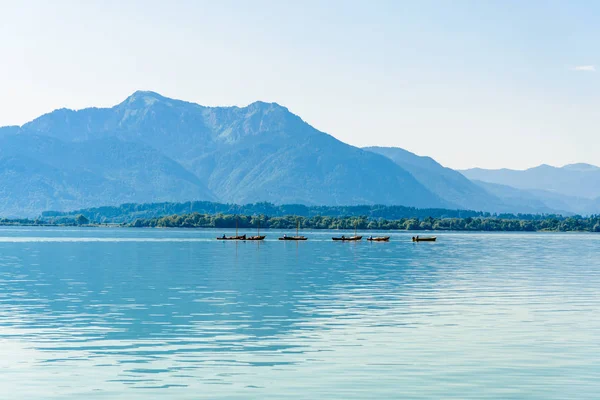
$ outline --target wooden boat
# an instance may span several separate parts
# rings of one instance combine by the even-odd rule
[[[302,241],[307,240],[307,238],[303,236],[282,236],[284,237],[279,237],[279,240],[282,240],[287,241],[285,240],[294,241]]]
[[[435,236],[431,237],[423,237],[415,236],[417,237],[412,237],[412,241],[415,242],[432,242],[436,241],[437,238]]]
[[[284,235],[283,237],[279,237],[279,240],[301,241],[307,240],[307,238],[303,236],[299,235],[299,222],[297,219],[297,225],[296,236],[290,236]]]
[[[362,236],[357,236],[357,224],[355,221],[355,231],[354,236],[346,237],[345,236],[339,237],[333,237],[332,240],[337,241],[358,241],[362,240]]]
[[[337,241],[358,241],[362,240],[362,236],[353,236],[347,237],[343,236],[341,237],[332,237],[332,240]]]
[[[390,238],[390,236],[387,236],[383,237],[371,237],[367,238],[367,241],[386,242],[388,242]]]
[[[215,239],[220,240],[246,240],[246,235],[238,235],[238,219],[236,216],[236,232],[235,236],[227,236],[223,235],[222,237],[218,237]]]
[[[252,241],[260,241],[264,240],[266,236],[264,235],[260,235],[260,219],[258,220],[257,235],[245,238],[245,240]]]
[[[215,239],[220,240],[246,240],[246,235],[227,236],[223,235],[222,237],[218,237]]]
[[[256,235],[258,236],[251,236],[244,239],[244,240],[251,241],[257,241],[264,240],[266,236]]]

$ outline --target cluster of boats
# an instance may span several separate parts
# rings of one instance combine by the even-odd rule
[[[261,241],[267,237],[263,235],[249,236],[244,235],[228,236],[223,235],[216,240],[228,240],[251,241]],[[341,237],[332,237],[332,241],[361,241],[364,236],[346,236],[342,235]],[[308,239],[304,236],[289,236],[285,235],[278,238],[278,240],[287,241],[304,241]],[[437,237],[421,237],[417,236],[412,238],[412,242],[431,242],[436,241]],[[374,237],[370,236],[365,240],[376,242],[387,242],[390,240],[390,236]]]
[[[265,235],[247,236],[245,234],[243,235],[228,236],[224,235],[220,237],[217,237],[217,240],[231,240],[252,241],[258,241],[263,240],[267,237]]]
[[[220,237],[217,237],[217,240],[227,240],[250,241],[261,241],[265,239],[266,235],[260,235],[260,225],[256,236],[237,235],[237,225],[236,223],[236,236],[226,236],[225,234]],[[297,226],[296,236],[288,236],[285,234],[281,237],[277,240],[288,241],[303,241],[307,240],[307,237],[298,234],[299,226]],[[333,241],[361,241],[363,237],[356,235],[356,228],[355,230],[355,234],[352,236],[331,237]],[[413,242],[429,242],[436,241],[436,236],[426,237],[415,236],[411,238]],[[375,242],[387,242],[390,240],[390,236],[382,236],[376,237],[370,236],[365,240]]]
[[[332,237],[332,240],[337,241],[361,241],[363,237],[354,235],[356,236],[347,237],[343,235],[340,237]],[[389,236],[379,237],[373,237],[371,236],[365,240],[370,241],[378,241],[385,242],[389,241],[390,237]]]

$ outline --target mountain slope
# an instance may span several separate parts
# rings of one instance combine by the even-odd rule
[[[122,103],[110,109],[60,110],[43,116],[24,126],[24,131],[51,136],[67,141],[76,142],[109,137],[146,144],[178,162],[201,180],[221,201],[232,202],[268,201],[280,204],[286,202],[309,204],[372,204],[377,203],[432,207],[449,207],[455,205],[443,200],[426,189],[407,172],[384,157],[371,154],[343,143],[309,125],[283,107],[273,103],[256,102],[246,107],[206,107],[164,97],[152,92],[136,92]]]
[[[544,165],[522,171],[506,169],[492,170],[481,169],[477,168],[460,171],[463,175],[470,179],[510,186],[521,189],[530,189],[547,191],[568,196],[581,197],[590,199],[594,199],[600,197],[600,168],[587,164],[573,164],[560,168]]]
[[[508,185],[486,182],[474,179],[470,180],[457,171],[444,167],[431,158],[418,156],[401,148],[370,147],[365,149],[386,156],[411,173],[421,183],[431,191],[463,208],[493,212],[563,214],[582,214],[587,215],[600,212],[600,202],[598,198],[591,199],[563,194],[547,190],[515,187]],[[588,179],[600,172],[600,168],[587,164],[571,164],[560,169],[561,174],[571,173],[584,176]],[[535,174],[552,173],[557,169],[553,167],[543,166],[531,172]],[[508,177],[516,171],[503,170]],[[539,175],[531,179],[540,179]],[[543,186],[543,182],[535,181]]]
[[[574,212],[562,207],[555,208],[547,205],[539,195],[523,189],[519,189],[509,186],[474,180],[472,182],[502,200],[506,206],[521,213],[533,213],[556,214],[561,214],[568,215]]]
[[[44,115],[16,130],[12,127],[3,129],[0,139],[15,142],[24,141],[12,155],[12,162],[23,162],[23,157],[34,158],[57,173],[43,178],[53,190],[37,190],[42,199],[54,198],[58,205],[50,207],[58,210],[92,205],[115,204],[120,201],[150,202],[159,201],[212,200],[240,203],[263,201],[317,205],[386,204],[426,207],[457,208],[456,204],[442,199],[419,183],[411,174],[385,157],[350,146],[314,128],[285,108],[274,103],[257,102],[245,107],[208,107],[164,97],[152,92],[137,92],[113,108],[90,108],[77,111],[62,109]],[[5,173],[6,184],[10,186],[10,174]],[[28,203],[27,210],[41,209]],[[24,173],[18,178],[27,181],[28,176]],[[65,201],[67,191],[73,200]],[[85,179],[77,173],[92,175]],[[12,209],[19,210],[16,202]]]
[[[562,167],[562,169],[571,171],[586,172],[596,172],[600,171],[600,167],[598,167],[594,165],[583,163],[578,163],[574,164],[569,164]]]
[[[511,205],[504,204],[502,200],[472,182],[457,171],[444,167],[431,158],[419,156],[400,148],[388,147],[367,147],[366,150],[386,156],[400,166],[408,171],[429,190],[464,209],[468,209],[488,211],[525,212],[524,210],[516,209]]]
[[[64,210],[100,204],[121,204],[125,202],[141,202],[153,197],[165,201],[183,201],[191,198],[202,199],[215,199],[214,195],[192,174],[175,162],[149,147],[139,144],[124,142],[115,138],[108,138],[82,142],[66,143],[54,138],[30,134],[0,136],[0,205],[1,215],[21,216],[38,214],[41,210],[54,209]]]
[[[590,199],[566,195],[543,190],[529,189],[520,189],[509,186],[486,182],[473,180],[474,183],[500,198],[508,205],[525,213],[533,212],[538,213],[570,215],[576,214],[583,215],[597,214],[600,210],[600,198]]]
[[[10,135],[18,133],[20,131],[20,127],[16,126],[7,126],[5,127],[0,127],[0,137],[7,135]]]

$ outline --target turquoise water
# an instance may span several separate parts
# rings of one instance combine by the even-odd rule
[[[440,399],[598,399],[600,385],[600,235],[574,234],[481,234],[441,233],[437,243],[411,243],[409,233],[393,233],[390,243],[332,243],[332,232],[304,232],[311,240],[302,243],[274,241],[279,233],[267,231],[267,242],[218,242],[212,238],[226,232],[203,230],[0,228],[0,398],[15,399],[223,399]]]

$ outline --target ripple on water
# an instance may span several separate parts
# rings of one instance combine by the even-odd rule
[[[600,236],[548,234],[439,234],[439,243],[410,243],[410,234],[392,233],[391,243],[330,243],[331,232],[319,232],[316,239],[302,243],[222,243],[214,241],[215,231],[108,229],[104,230],[0,229],[0,398],[124,398],[318,398],[595,399],[600,391],[600,293],[600,260],[596,257]]]

